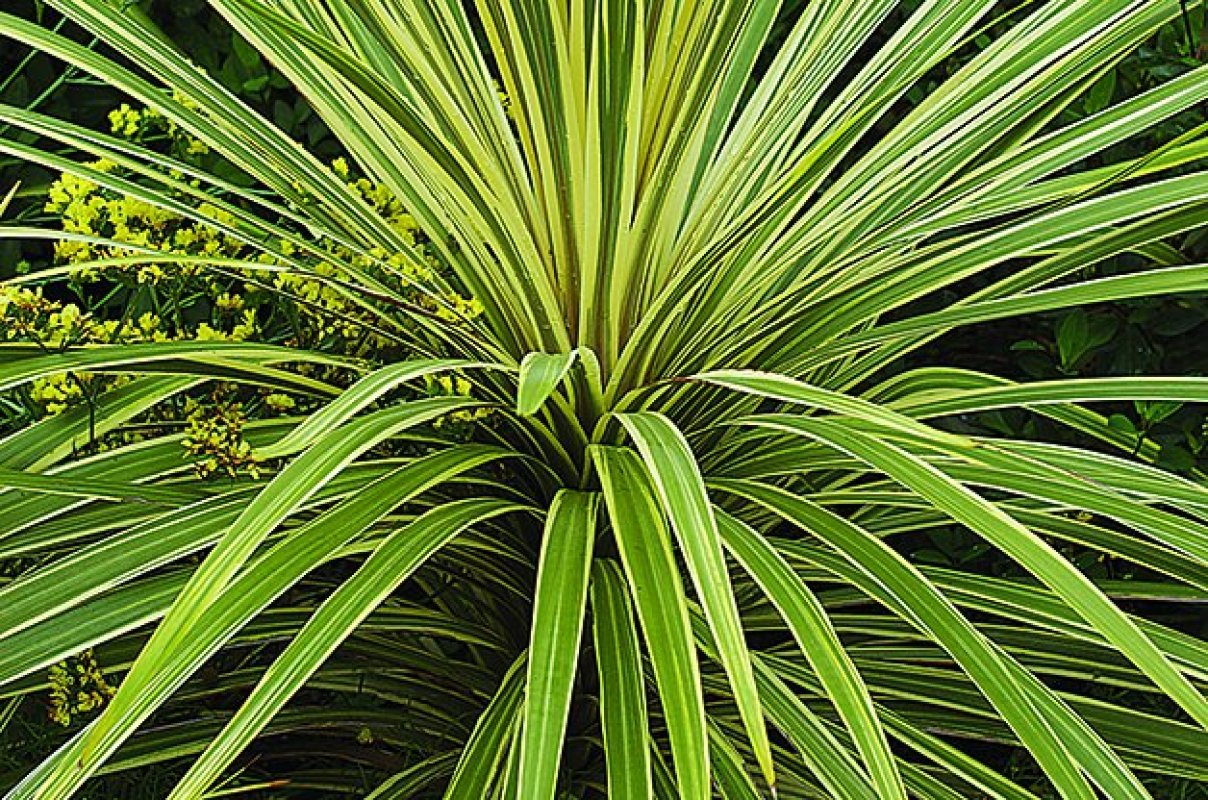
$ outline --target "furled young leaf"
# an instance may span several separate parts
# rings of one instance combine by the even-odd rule
[[[526,416],[536,413],[551,394],[571,370],[576,357],[576,351],[557,355],[541,353],[531,353],[526,355],[520,366],[518,395],[516,403],[517,413]]]

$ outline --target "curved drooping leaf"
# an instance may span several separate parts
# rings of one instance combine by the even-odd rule
[[[1208,724],[1208,709],[1200,692],[1177,670],[1142,632],[1075,567],[1007,514],[924,461],[895,446],[858,432],[839,428],[828,423],[798,419],[789,423],[788,427],[850,452],[922,496],[955,519],[967,525],[1016,560],[1074,608],[1103,635],[1115,645],[1201,724]]]
[[[1109,786],[1122,797],[1147,797],[1144,788],[1111,750],[1041,683],[1007,657],[952,606],[950,602],[912,566],[885,545],[843,518],[784,492],[751,484],[726,483],[725,488],[739,491],[818,536],[853,564],[866,569],[876,562],[874,583],[886,602],[907,619],[925,628],[961,665],[1021,739],[1028,744],[1052,781],[1071,797],[1093,797],[1081,771],[1091,774],[1098,785]]]
[[[80,732],[40,768],[11,790],[11,797],[65,797],[80,786],[124,740],[237,631],[309,571],[336,556],[343,545],[396,506],[466,470],[499,458],[503,452],[489,449],[451,450],[436,454],[393,471],[303,527],[251,563],[230,585],[230,589],[200,616],[198,633],[184,640],[184,646],[171,651],[152,676],[150,685],[135,694],[128,681],[97,722]]]
[[[905,790],[886,737],[877,718],[869,691],[851,661],[818,600],[771,545],[756,532],[738,520],[719,511],[717,515],[721,535],[728,549],[750,574],[784,619],[799,647],[815,671],[847,727],[848,731],[865,761],[873,786],[881,798],[905,797]]]
[[[592,454],[602,486],[609,516],[654,672],[666,719],[680,795],[687,798],[708,798],[709,773],[704,701],[695,650],[690,634],[686,598],[671,548],[670,537],[657,495],[640,458],[630,450],[598,446]]]
[[[344,582],[319,608],[267,671],[246,701],[172,791],[171,798],[200,798],[223,770],[259,732],[345,638],[378,605],[430,557],[465,528],[488,519],[524,508],[507,502],[474,498],[450,503],[427,512],[383,541],[353,576]]]
[[[505,674],[497,692],[481,716],[461,755],[449,786],[444,795],[449,800],[473,800],[487,796],[494,776],[507,748],[508,737],[518,724],[523,701],[525,655],[521,655]]]
[[[775,775],[769,742],[747,649],[725,561],[721,538],[704,482],[693,454],[681,432],[667,418],[648,412],[617,415],[619,420],[634,439],[677,538],[694,585],[716,639],[720,659],[726,670],[738,707],[764,777],[770,788],[775,788]]]
[[[291,362],[307,362],[325,365],[351,367],[355,363],[327,355],[263,344],[229,343],[220,346],[209,342],[172,342],[151,344],[111,345],[72,349],[47,355],[42,348],[29,348],[9,343],[0,344],[0,390],[10,389],[43,376],[73,371],[104,370],[133,373],[166,372],[170,374],[220,378],[251,382],[322,396],[338,394],[337,390],[327,384],[269,366],[274,363]]]

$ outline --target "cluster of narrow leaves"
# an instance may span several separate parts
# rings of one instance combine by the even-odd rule
[[[137,375],[120,390],[0,440],[0,559],[35,556],[35,567],[0,587],[0,697],[37,693],[47,667],[90,647],[121,683],[103,711],[9,789],[9,800],[70,798],[94,776],[175,759],[186,764],[170,800],[267,775],[281,791],[406,798],[843,798],[1150,798],[1145,776],[1208,777],[1208,651],[1200,640],[1121,607],[1120,600],[1203,602],[1208,584],[1208,487],[1154,468],[1087,403],[1140,400],[1208,403],[1208,379],[1135,377],[1024,383],[940,365],[894,374],[897,360],[959,326],[1125,298],[1205,291],[1208,266],[1169,263],[1167,243],[1202,224],[1208,210],[1207,141],[1198,129],[1139,159],[1084,170],[1083,162],[1208,99],[1204,67],[1069,124],[1060,113],[1180,10],[1179,0],[1041,1],[903,117],[889,116],[906,93],[992,21],[989,0],[924,0],[884,39],[895,0],[812,0],[785,17],[776,0],[309,0],[209,2],[302,92],[363,172],[401,199],[452,276],[484,309],[470,320],[405,303],[358,261],[386,270],[422,265],[422,256],[322,163],[192,65],[142,19],[105,0],[49,0],[49,4],[131,61],[129,68],[42,27],[0,13],[0,31],[99,78],[161,114],[257,181],[252,190],[127,142],[30,112],[0,107],[0,122],[43,139],[0,138],[0,151],[197,219],[195,200],[223,209],[222,232],[268,258],[220,266],[305,271],[323,241],[351,254],[343,287],[404,335],[415,360],[379,365],[265,343],[173,342],[76,348],[58,354],[0,344],[0,390],[70,370]],[[179,435],[72,459],[74,441],[92,429],[115,430],[166,398],[209,379],[276,387],[325,400],[317,412],[249,424],[244,433],[270,471],[262,481],[197,482],[180,462]],[[1008,407],[1030,408],[1103,443],[1095,450],[950,432],[934,421]],[[896,544],[913,533],[956,527],[976,535],[1018,568],[1000,577],[911,564]],[[1133,566],[1151,581],[1092,581],[1061,553],[1069,544]],[[405,386],[450,373],[472,381],[476,398],[407,396]],[[497,409],[498,423],[452,442],[436,423],[485,406]],[[1125,252],[1146,257],[1162,252],[1156,267],[1089,281],[1086,270]],[[357,375],[347,389],[297,377],[291,365],[316,364]],[[946,290],[960,301],[922,314],[914,303]],[[453,290],[436,274],[421,290],[438,306]],[[1017,751],[1026,769],[1007,775],[999,751]],[[93,158],[119,164],[130,178],[88,168]],[[785,23],[789,34],[769,52],[770,31]],[[1107,702],[1100,687],[1143,702]]]

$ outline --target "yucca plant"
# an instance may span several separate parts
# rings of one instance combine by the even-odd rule
[[[1204,67],[1074,123],[1061,112],[1181,9],[1179,0],[1040,0],[907,113],[903,95],[992,23],[992,0],[925,0],[886,34],[897,0],[812,0],[788,10],[773,0],[209,0],[238,32],[295,83],[362,171],[402,200],[445,268],[399,294],[375,252],[416,264],[424,259],[322,163],[198,69],[137,12],[103,0],[49,0],[49,5],[128,59],[119,63],[49,30],[0,13],[0,32],[88,72],[162,114],[254,179],[252,189],[129,142],[16,108],[0,108],[1,151],[215,225],[265,259],[193,259],[210,269],[312,272],[322,239],[375,262],[324,280],[360,304],[406,357],[383,364],[266,343],[166,342],[43,350],[13,343],[0,350],[0,388],[70,371],[138,376],[118,390],[0,440],[0,557],[58,553],[0,588],[0,689],[8,698],[44,691],[46,667],[91,647],[123,675],[104,711],[8,791],[11,800],[73,797],[92,776],[185,759],[172,800],[253,784],[327,796],[497,798],[1037,798],[1151,798],[1144,776],[1208,777],[1208,652],[1198,639],[1122,608],[1119,600],[1203,602],[1208,584],[1208,488],[1146,464],[1155,451],[1081,404],[1133,400],[1208,402],[1208,378],[1086,378],[1020,384],[943,364],[902,370],[903,359],[960,326],[1106,301],[1208,290],[1208,266],[1183,264],[1168,242],[1206,221],[1208,141],[1198,129],[1135,161],[1102,161],[1103,153],[1208,100]],[[116,430],[168,398],[213,380],[269,386],[320,400],[312,413],[249,425],[265,477],[201,483],[187,470],[176,434],[76,457],[86,436]],[[975,535],[1016,567],[1003,577],[910,563],[898,545],[905,536],[955,527]],[[976,414],[1009,407],[1031,409],[1101,445],[1093,449],[981,435]],[[1066,557],[1070,545],[1132,567],[1149,580],[1092,581]],[[472,384],[472,397],[422,397],[422,379],[454,375]],[[487,407],[494,421],[453,437],[436,422]],[[455,289],[482,303],[482,315],[434,312]],[[1094,267],[1127,253],[1150,267],[1095,278]],[[90,266],[174,261],[124,243],[129,256]],[[939,311],[918,305],[947,290],[960,299]],[[6,237],[70,236],[9,226]],[[249,747],[261,760],[241,778]]]

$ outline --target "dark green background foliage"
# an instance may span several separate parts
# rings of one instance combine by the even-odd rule
[[[1164,297],[1096,306],[1052,315],[962,329],[912,357],[902,368],[937,362],[986,370],[1008,377],[1038,379],[1066,376],[1169,374],[1201,375],[1208,371],[1208,295]],[[341,154],[339,145],[302,96],[200,0],[148,0],[141,7],[195,61],[326,161]],[[0,52],[0,102],[29,107],[90,127],[107,130],[107,113],[123,101],[112,89],[70,71],[46,56],[6,45]],[[1072,115],[1090,114],[1166,80],[1205,60],[1208,55],[1205,3],[1189,1],[1185,18],[1171,25],[1090,87]],[[1136,446],[1157,445],[1160,465],[1185,475],[1208,467],[1208,419],[1203,408],[1157,403],[1137,403],[1111,409],[1111,426],[1136,438]],[[0,789],[30,768],[67,731],[47,721],[45,708],[0,703]],[[908,547],[918,562],[1006,574],[1012,566],[973,534],[954,528],[918,534]],[[316,755],[346,777],[350,761],[365,770],[395,771],[406,765],[407,754],[377,741],[366,726],[348,723],[348,753]],[[0,160],[0,191],[20,182],[21,188],[8,216],[30,220],[41,218],[44,193],[55,176],[36,167]],[[1035,415],[1013,410],[960,421],[971,430],[1052,440],[1072,435]],[[1200,108],[1162,124],[1143,141],[1128,142],[1102,155],[1099,164],[1123,161],[1173,141],[1208,121],[1208,110]],[[927,96],[937,83],[1014,22],[1019,3],[1002,3],[997,21],[968,43],[966,50],[909,91],[901,113]],[[149,773],[98,782],[95,797],[111,800],[162,796],[178,774],[160,767]],[[49,246],[0,240],[0,279],[49,261]],[[1169,264],[1208,262],[1207,226],[1150,254]],[[210,686],[196,686],[195,718],[176,720],[182,724],[205,724],[214,711],[234,706],[240,698],[225,698],[216,673]],[[1151,580],[1155,576],[1121,573],[1095,553],[1070,552],[1077,564],[1094,577]],[[1153,787],[1156,796],[1170,799],[1208,797],[1205,787],[1172,783]],[[1198,636],[1208,632],[1208,621],[1175,611],[1161,620]],[[8,0],[6,9],[41,21],[52,13],[35,0]],[[248,771],[251,777],[261,765],[280,775],[290,768],[265,750]],[[308,749],[304,734],[275,740],[296,758]],[[1139,265],[1124,257],[1098,267],[1102,275],[1126,273]],[[373,719],[371,703],[367,708],[335,710],[334,718]],[[885,23],[886,36],[918,2],[908,2]],[[1104,689],[1103,698],[1121,701],[1121,690]],[[929,298],[926,304],[941,307],[946,297]],[[233,169],[223,176],[239,181],[243,176]],[[15,566],[0,564],[0,577]],[[8,410],[0,405],[0,428]],[[1024,775],[1032,767],[1021,763],[1017,767]]]

